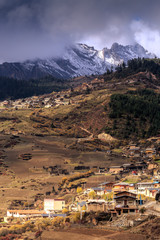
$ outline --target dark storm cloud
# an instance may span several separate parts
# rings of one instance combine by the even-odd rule
[[[7,61],[24,60],[29,58],[53,56],[62,53],[65,46],[77,42],[83,41],[96,46],[96,47],[109,46],[116,41],[125,44],[133,43],[136,41],[143,45],[150,50],[160,54],[159,46],[160,36],[160,28],[159,24],[160,20],[159,13],[159,9],[160,5],[159,0],[101,0],[17,0],[0,0],[0,61]]]

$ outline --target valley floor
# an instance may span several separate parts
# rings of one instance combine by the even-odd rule
[[[70,143],[75,139],[62,137],[48,137],[26,136],[21,136],[17,139],[12,139],[11,135],[0,135],[0,149],[2,160],[6,167],[0,166],[1,175],[0,176],[0,211],[4,214],[12,201],[18,200],[27,201],[35,199],[36,194],[40,194],[44,197],[46,192],[51,191],[53,186],[57,191],[58,184],[65,175],[63,174],[51,174],[43,168],[57,165],[59,169],[63,169],[67,170],[69,174],[74,174],[75,172],[74,168],[80,164],[91,167],[97,165],[97,166],[106,167],[111,164],[120,164],[124,162],[123,158],[107,156],[105,152],[88,152],[78,151],[75,149],[69,149],[65,146]],[[88,186],[92,186],[108,179],[105,175],[89,177]],[[27,160],[22,156],[27,153],[31,159]]]
[[[53,239],[60,240],[66,239],[64,240],[75,240],[79,239],[84,240],[136,240],[142,240],[148,239],[143,235],[139,234],[135,234],[127,232],[123,232],[109,230],[97,229],[77,228],[78,229],[72,229],[60,231],[44,231],[42,235],[42,240],[49,240]]]

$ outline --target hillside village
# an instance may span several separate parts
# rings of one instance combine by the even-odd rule
[[[18,110],[18,109],[37,108],[45,108],[58,107],[59,105],[78,104],[80,100],[81,99],[77,99],[77,101],[72,99],[72,96],[76,96],[77,95],[90,93],[92,91],[100,89],[106,89],[115,90],[122,89],[128,87],[133,87],[137,85],[137,82],[142,84],[146,83],[150,77],[152,77],[153,81],[151,87],[157,88],[155,83],[154,85],[154,81],[157,80],[155,76],[153,74],[151,75],[147,72],[143,72],[145,73],[140,73],[133,76],[132,75],[132,79],[128,78],[127,78],[121,83],[117,82],[117,80],[115,79],[111,81],[106,80],[109,76],[105,75],[105,79],[103,76],[93,77],[95,76],[82,77],[78,77],[70,81],[71,88],[68,90],[63,91],[59,92],[54,92],[50,94],[46,94],[39,96],[34,96],[23,99],[11,100],[5,100],[0,102],[0,109],[8,109],[12,108]]]
[[[17,110],[19,109],[36,108],[44,107],[45,108],[49,108],[54,106],[58,106],[62,104],[65,105],[65,104],[69,104],[69,101],[65,100],[63,100],[64,95],[63,94],[59,95],[57,93],[57,98],[56,95],[50,96],[52,95],[45,95],[40,97],[36,96],[30,97],[30,98],[15,100],[6,100],[1,102],[0,105],[2,109],[7,108],[13,108]]]
[[[107,168],[90,169],[87,173],[82,166],[78,174],[74,173],[71,177],[63,177],[57,194],[63,196],[70,192],[74,193],[74,197],[70,203],[70,201],[66,203],[64,197],[56,198],[54,193],[47,191],[44,200],[37,200],[42,204],[44,209],[37,210],[35,201],[34,206],[21,209],[16,207],[8,208],[4,221],[9,222],[15,218],[17,218],[21,221],[28,221],[28,219],[47,218],[63,217],[64,218],[69,217],[75,214],[75,212],[79,212],[81,221],[85,213],[97,212],[102,212],[106,214],[106,216],[110,216],[109,221],[114,221],[123,215],[127,216],[131,214],[132,216],[133,226],[137,218],[141,218],[139,214],[143,215],[144,211],[146,215],[153,214],[160,215],[160,177],[159,160],[159,151],[155,148],[147,148],[142,151],[141,147],[132,144],[124,150],[124,154],[128,154],[132,159],[131,163],[123,164],[120,166],[111,166]],[[97,185],[91,186],[87,183],[87,179],[92,175],[99,176],[101,175],[112,176],[114,180],[110,181],[102,182]],[[75,183],[80,178],[82,181]],[[55,174],[51,170],[50,175]]]
[[[120,164],[93,164],[91,165],[81,161],[71,167],[69,162],[66,160],[63,165],[59,164],[55,165],[43,165],[43,167],[32,167],[32,170],[40,174],[48,174],[50,178],[59,177],[58,188],[53,184],[46,185],[45,191],[41,191],[32,199],[23,201],[21,197],[13,199],[11,203],[1,217],[2,227],[0,230],[0,235],[14,234],[23,233],[24,237],[27,232],[26,225],[34,235],[39,233],[37,226],[38,221],[40,231],[46,230],[49,226],[54,229],[66,227],[68,228],[76,226],[78,224],[95,228],[100,228],[103,226],[104,229],[122,229],[130,227],[133,228],[147,222],[151,215],[160,217],[160,171],[159,162],[160,160],[159,137],[154,137],[147,140],[137,141],[135,144],[132,140],[127,144],[110,145],[107,149],[102,151],[108,158],[127,159]],[[5,145],[5,151],[1,152],[0,171],[1,177],[10,176],[14,179],[13,172],[8,167],[6,163],[5,156],[7,149],[14,149],[21,142],[21,138],[15,133]],[[31,162],[34,154],[25,153],[19,155],[19,159],[24,162]],[[23,181],[21,189],[28,189],[28,185],[29,181]],[[31,189],[36,189],[36,180],[32,179],[31,185]],[[97,180],[98,183],[90,181],[91,178]],[[5,189],[1,188],[3,195],[5,194]],[[7,233],[2,233],[4,228]],[[106,136],[103,133],[102,138]],[[98,148],[95,152],[99,152]],[[53,188],[51,191],[51,185]],[[17,227],[17,221],[19,224]]]
[[[91,91],[95,89],[99,89],[109,87],[109,85],[105,83],[103,78],[96,78],[92,77],[92,78],[88,77],[87,79],[86,77],[86,83],[83,83],[83,77],[82,80],[78,78],[77,83],[75,79],[71,84],[72,85],[71,89],[64,91],[58,92],[54,92],[50,94],[46,94],[39,96],[34,96],[23,99],[11,100],[5,100],[0,102],[0,108],[1,110],[8,109],[14,109],[19,110],[17,109],[38,108],[46,108],[57,107],[61,105],[68,105],[72,104],[74,105],[79,103],[80,99],[77,99],[77,101],[72,99],[72,96],[77,95],[79,95],[83,93],[86,95],[87,91]],[[112,86],[110,86],[110,87],[114,87]]]
[[[105,0],[80,0],[0,0],[0,27],[1,31],[0,50],[0,240],[160,240],[160,45],[160,1],[156,0],[152,1],[140,0],[131,1]]]
[[[105,122],[111,128],[112,122],[114,127],[114,120],[109,119],[109,98],[116,91],[124,92],[123,87],[134,89],[138,81],[143,86],[149,73],[145,72],[135,76],[131,79],[126,78],[122,85],[116,80],[109,82],[102,77],[91,79],[66,91],[59,92],[15,100],[7,100],[0,102],[0,109],[1,113],[0,122],[0,177],[13,180],[15,187],[8,183],[5,187],[0,186],[0,193],[4,203],[6,198],[5,211],[1,211],[1,221],[0,236],[6,236],[10,234],[24,234],[27,240],[26,232],[30,232],[28,239],[34,239],[35,234],[39,234],[43,231],[47,231],[80,226],[93,228],[116,229],[134,228],[148,222],[151,216],[160,217],[160,149],[159,145],[160,139],[159,135],[153,137],[140,139],[133,136],[127,139],[112,137],[104,127]],[[19,167],[19,163],[22,168],[14,167],[13,160]],[[9,192],[15,190],[15,195]]]
[[[51,94],[47,94],[40,96],[34,96],[23,99],[11,100],[5,100],[0,102],[0,108],[3,109],[7,108],[8,109],[12,108],[18,110],[18,109],[37,108],[45,108],[58,107],[59,105],[78,104],[79,100],[75,101],[70,98],[75,95],[85,94],[95,90],[102,89],[109,89],[116,90],[121,89],[125,86],[126,87],[132,87],[136,86],[137,82],[144,84],[150,76],[148,72],[144,73],[141,73],[136,75],[132,77],[132,79],[128,78],[127,77],[123,83],[123,84],[118,82],[115,80],[111,82],[107,82],[103,77],[90,78],[90,77],[84,79],[78,78],[71,82],[71,89],[64,91],[58,92],[54,92]],[[156,86],[153,81],[152,85],[152,87],[156,88]],[[155,80],[155,76],[153,75],[152,74],[153,80]]]

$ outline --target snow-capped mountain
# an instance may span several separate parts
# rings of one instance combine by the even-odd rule
[[[6,63],[0,64],[0,76],[12,77],[19,79],[24,79],[39,78],[50,75],[59,78],[70,78],[82,75],[101,74],[106,72],[107,68],[110,69],[112,65],[114,67],[123,62],[126,62],[131,59],[140,57],[141,58],[153,58],[156,56],[150,53],[146,50],[139,44],[123,46],[115,42],[110,49],[106,48],[99,51],[95,49],[84,44],[77,44],[73,46],[67,48],[63,56],[54,58],[44,59],[30,60],[23,62],[10,63]]]

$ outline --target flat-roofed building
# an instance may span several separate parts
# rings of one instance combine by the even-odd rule
[[[103,196],[101,195],[105,194],[105,188],[101,187],[93,187],[92,186],[91,191],[94,191],[96,194],[97,195]]]
[[[7,217],[18,217],[22,218],[29,217],[39,217],[43,215],[41,214],[45,214],[45,211],[33,210],[20,210],[14,209],[16,210],[7,210]]]
[[[48,212],[49,211],[62,211],[65,207],[65,200],[63,199],[44,199],[44,211]]]
[[[141,183],[137,183],[137,192],[140,193],[144,193],[146,189],[153,188],[154,188],[154,182],[139,182]]]
[[[157,193],[160,192],[160,188],[149,188],[145,190],[145,195],[148,197],[155,198]]]
[[[96,211],[94,212],[101,211],[107,211],[107,205],[105,200],[101,199],[97,199],[97,200],[95,199],[91,200],[91,199],[87,201],[87,211]]]
[[[109,169],[109,173],[113,174],[117,174],[121,172],[122,170],[123,172],[123,167],[119,166],[111,166]]]

